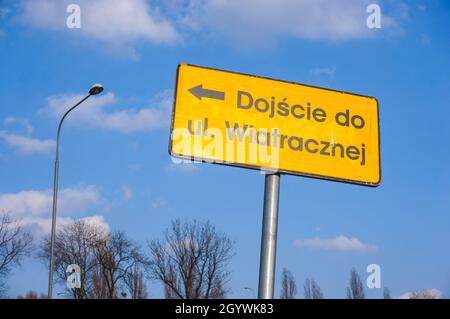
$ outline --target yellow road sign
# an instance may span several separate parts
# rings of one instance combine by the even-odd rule
[[[379,138],[378,100],[371,97],[284,81],[191,65],[182,64],[178,66],[174,107],[172,117],[169,153],[176,158],[223,164],[339,181],[372,186],[377,186],[381,180]]]

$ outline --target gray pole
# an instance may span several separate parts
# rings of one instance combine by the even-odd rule
[[[89,98],[92,94],[89,94],[79,102],[68,110],[63,116],[60,121],[57,132],[56,153],[54,176],[53,206],[52,211],[51,243],[50,246],[50,264],[49,273],[48,294],[48,298],[52,299],[53,282],[54,256],[55,238],[56,226],[57,204],[58,186],[59,164],[59,144],[61,127],[64,120],[67,115],[75,108]]]
[[[258,298],[261,299],[272,299],[274,295],[274,279],[275,273],[276,251],[277,236],[278,216],[279,199],[280,179],[280,175],[278,174],[266,174],[265,180],[263,219],[261,243],[260,268]]]

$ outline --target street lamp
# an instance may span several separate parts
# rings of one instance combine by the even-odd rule
[[[58,184],[59,162],[59,148],[60,132],[62,124],[67,115],[78,106],[88,99],[91,96],[99,94],[104,90],[102,85],[98,84],[94,84],[89,90],[89,94],[68,110],[62,117],[59,123],[57,132],[56,153],[54,179],[53,203],[52,216],[51,240],[50,255],[50,266],[49,273],[48,294],[48,298],[52,300],[53,280],[54,256],[55,236],[56,222],[57,206]]]

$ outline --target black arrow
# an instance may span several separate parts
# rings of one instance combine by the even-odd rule
[[[220,100],[224,100],[225,98],[225,93],[223,92],[213,90],[205,89],[204,89],[202,84],[199,85],[194,87],[188,90],[188,91],[201,101],[202,97]]]

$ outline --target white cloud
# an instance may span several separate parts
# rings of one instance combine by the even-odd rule
[[[317,237],[308,239],[296,240],[294,242],[294,246],[301,248],[306,248],[320,250],[350,251],[363,252],[372,252],[377,250],[377,247],[373,245],[369,245],[365,244],[358,239],[354,237],[350,238],[341,235],[334,238],[326,239],[322,239]]]
[[[0,131],[0,138],[3,139],[5,143],[14,148],[21,153],[29,155],[30,154],[39,154],[50,153],[54,151],[55,147],[55,141],[50,139],[45,140],[41,140],[27,136],[10,133],[5,131]]]
[[[133,195],[133,191],[130,186],[126,185],[123,185],[122,188],[123,196],[126,201],[128,201],[132,199]]]
[[[171,172],[187,172],[185,173],[194,172],[200,170],[200,167],[192,162],[181,161],[176,163],[172,162],[166,166],[166,171]]]
[[[10,214],[14,219],[19,219],[22,225],[34,233],[38,237],[49,234],[51,229],[51,219],[53,192],[49,189],[47,190],[27,190],[14,193],[0,193],[0,213],[5,213]],[[84,213],[93,206],[100,202],[100,195],[96,187],[92,186],[78,186],[76,187],[60,189],[58,199],[58,211],[57,222],[58,228],[76,220],[84,220],[99,226],[106,231],[110,229],[103,215],[86,216],[79,218],[74,218],[77,214]]]
[[[5,211],[19,218],[27,217],[31,218],[36,217],[47,216],[51,213],[52,207],[53,191],[49,189],[47,190],[26,190],[15,193],[6,193],[0,194],[0,210]],[[91,206],[100,202],[100,195],[96,187],[92,186],[77,187],[60,189],[58,196],[58,212],[62,214],[85,212]]]
[[[382,29],[377,31],[368,29],[366,23],[368,15],[366,8],[373,0],[285,0],[271,1],[249,0],[245,1],[237,0],[193,0],[189,2],[183,22],[194,30],[201,30],[207,28],[213,36],[221,35],[236,40],[242,45],[270,45],[274,40],[284,37],[292,37],[316,40],[350,40],[371,37],[385,30],[398,27],[398,22],[387,14],[382,5]]]
[[[50,234],[51,230],[51,226],[52,220],[49,218],[42,218],[26,217],[21,219],[21,223],[26,227],[31,229],[38,237]],[[103,215],[94,215],[76,219],[69,217],[57,217],[57,232],[60,227],[71,223],[77,220],[83,220],[90,224],[98,226],[106,232],[108,232],[110,228]]]
[[[443,295],[441,291],[435,288],[430,289],[422,291],[414,292],[408,292],[403,294],[396,298],[397,299],[441,299]]]
[[[91,97],[70,114],[71,119],[68,124],[119,131],[123,133],[144,132],[159,128],[166,127],[170,119],[170,111],[172,103],[172,95],[169,90],[156,96],[151,102],[152,106],[137,109],[131,108],[114,111],[110,111],[109,108],[118,102],[114,94],[110,92],[100,96]],[[63,115],[66,110],[84,97],[82,94],[63,94],[47,97],[47,104],[40,112],[46,114],[58,119]]]
[[[145,0],[124,1],[120,0],[79,0],[75,1],[69,0],[23,0],[21,17],[25,23],[37,28],[58,31],[64,31],[68,34],[81,35],[87,38],[93,39],[112,46],[126,46],[141,40],[153,43],[173,43],[179,41],[179,36],[172,24],[161,16],[157,7],[152,6]],[[66,21],[69,15],[66,11],[68,5],[74,3],[79,4],[81,11],[81,29],[67,29]]]
[[[163,1],[135,0],[131,1],[115,0],[79,0],[75,2],[81,9],[81,29],[67,29],[66,22],[68,15],[66,8],[73,0],[22,0],[22,8],[21,17],[24,23],[36,28],[63,32],[67,35],[80,36],[100,42],[111,53],[138,58],[133,45],[141,42],[160,43],[178,43],[183,41],[177,29],[182,30],[188,29],[221,40],[228,39],[238,43],[239,47],[260,46],[268,46],[277,40],[287,37],[315,40],[340,41],[368,38],[388,34],[394,34],[401,30],[400,24],[408,15],[408,7],[401,2],[379,0],[374,2],[382,5],[382,29],[372,30],[368,29],[366,23],[368,15],[366,8],[374,0],[282,0],[272,1],[250,0],[183,0]]]

